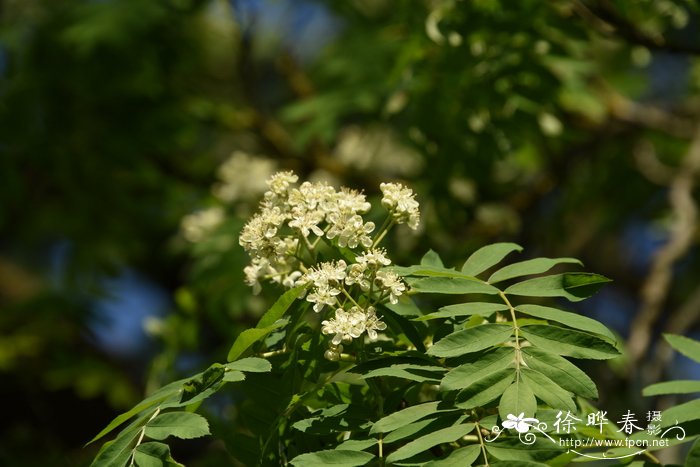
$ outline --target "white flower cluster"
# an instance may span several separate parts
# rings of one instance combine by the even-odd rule
[[[398,183],[383,183],[379,185],[383,194],[382,203],[392,214],[394,221],[399,224],[406,223],[412,229],[417,229],[420,220],[419,205],[412,190]]]
[[[333,318],[322,321],[322,333],[325,335],[333,335],[331,344],[325,354],[325,357],[330,360],[337,360],[343,349],[342,343],[349,344],[353,338],[359,338],[366,331],[371,341],[375,341],[378,337],[377,330],[381,331],[386,329],[386,324],[380,320],[376,313],[376,309],[372,306],[368,306],[365,311],[357,306],[353,306],[347,311],[342,308],[337,309]]]
[[[181,222],[181,228],[183,236],[190,242],[195,243],[202,241],[224,221],[224,210],[219,207],[212,207],[189,214],[184,217]]]
[[[382,184],[382,204],[388,208],[392,222],[387,221],[383,230],[377,234],[376,241],[371,236],[376,224],[364,220],[362,216],[370,210],[371,206],[362,193],[345,188],[337,190],[325,183],[304,182],[298,185],[298,178],[293,172],[279,172],[266,181],[268,188],[259,210],[242,229],[238,243],[251,255],[251,262],[245,269],[246,282],[258,293],[262,278],[290,287],[307,285],[306,301],[313,303],[314,312],[320,313],[327,307],[334,308],[334,316],[322,322],[322,334],[334,335],[325,356],[331,360],[338,360],[343,343],[347,344],[366,333],[370,340],[377,340],[378,332],[387,328],[376,313],[375,304],[387,301],[395,304],[406,289],[406,285],[396,273],[382,268],[391,264],[385,250],[375,247],[392,224],[406,223],[415,230],[419,221],[418,205],[411,190],[399,184]],[[331,246],[361,250],[350,264],[343,260],[316,262],[317,246],[321,240]]]

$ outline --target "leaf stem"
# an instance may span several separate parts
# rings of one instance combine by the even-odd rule
[[[153,414],[146,422],[142,428],[138,439],[135,446],[132,450],[130,458],[131,459],[129,465],[130,467],[135,465],[135,452],[138,447],[142,442],[145,435],[145,431],[148,424],[151,421],[160,413],[162,407],[158,406]]]

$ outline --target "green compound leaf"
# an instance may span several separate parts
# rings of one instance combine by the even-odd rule
[[[428,349],[427,354],[439,357],[454,357],[478,351],[496,345],[503,343],[508,340],[512,333],[513,329],[510,325],[492,324],[486,324],[453,333],[445,337]]]
[[[228,354],[227,361],[231,362],[237,359],[249,348],[255,343],[263,339],[274,330],[282,327],[285,323],[281,319],[292,304],[303,292],[306,286],[299,286],[286,291],[261,318],[255,328],[248,329],[240,333],[234,342]]]
[[[681,394],[700,393],[700,381],[688,380],[677,380],[673,381],[670,381],[653,384],[644,388],[642,392],[643,396],[651,396],[671,394]]]
[[[386,460],[390,463],[406,459],[422,452],[426,451],[435,446],[444,443],[450,443],[459,439],[474,430],[475,425],[471,422],[466,424],[458,425],[438,430],[434,432],[421,437],[406,444],[389,455]]]
[[[123,467],[131,456],[132,446],[140,432],[140,426],[135,425],[123,430],[115,439],[104,444],[93,461],[90,467]]]
[[[537,407],[535,396],[528,383],[523,379],[516,377],[514,382],[508,387],[504,391],[500,399],[499,406],[499,413],[502,420],[506,420],[509,414],[517,416],[522,413],[527,417],[534,417]]]
[[[363,451],[347,450],[328,450],[302,454],[289,461],[294,467],[323,467],[327,466],[344,467],[355,467],[364,465],[375,457],[374,455]]]
[[[169,447],[165,444],[156,442],[147,442],[139,445],[134,452],[134,459],[138,467],[184,467],[183,464],[178,463],[172,458]]]
[[[523,358],[528,367],[543,374],[566,390],[588,399],[598,399],[598,392],[595,383],[581,370],[563,357],[532,347],[524,347],[522,351]]]
[[[670,334],[664,334],[664,337],[671,346],[676,350],[687,357],[697,362],[700,362],[700,341],[698,341],[682,336]]]
[[[167,400],[176,400],[182,391],[183,385],[191,378],[185,378],[180,380],[170,383],[156,391],[131,409],[117,416],[101,431],[90,441],[86,444],[90,444],[106,435],[122,424],[136,415],[154,406],[162,403]]]
[[[462,273],[472,276],[476,276],[502,261],[506,256],[515,251],[520,252],[524,249],[520,246],[513,243],[497,243],[480,248],[474,252],[465,262],[461,270]]]
[[[580,301],[591,296],[595,293],[605,284],[612,280],[600,275],[589,273],[565,273],[531,279],[512,285],[505,290],[505,294],[536,297],[563,297],[573,302]]]
[[[406,277],[406,281],[414,292],[427,293],[450,294],[484,294],[495,295],[499,293],[498,289],[483,282],[473,279],[458,277],[426,277],[418,279]]]
[[[614,342],[616,340],[614,334],[605,326],[601,323],[593,319],[574,313],[563,311],[555,308],[537,305],[527,304],[515,306],[516,310],[531,316],[557,322],[565,325],[569,327],[592,333],[599,334],[608,338]]]
[[[452,409],[443,410],[438,408],[439,402],[430,402],[409,407],[397,412],[395,412],[377,421],[370,430],[370,434],[381,433],[386,433],[416,421],[440,411],[446,412],[456,410]]]
[[[521,377],[526,381],[536,397],[540,399],[550,407],[559,410],[567,410],[575,413],[577,408],[572,398],[572,394],[561,387],[549,378],[541,373],[524,367],[521,371]]]
[[[489,278],[487,282],[492,284],[506,280],[531,275],[545,273],[558,264],[572,264],[583,265],[580,261],[574,258],[537,258],[508,265],[493,273]]]
[[[524,326],[521,330],[521,334],[534,345],[546,351],[555,353],[561,355],[584,359],[609,359],[621,355],[616,348],[607,342],[590,334],[572,330],[560,328],[555,326],[539,325]]]
[[[455,450],[443,459],[431,461],[425,464],[425,467],[463,467],[472,465],[481,453],[480,445],[469,445]]]
[[[442,307],[441,307],[438,312],[431,313],[415,319],[417,321],[421,321],[444,318],[452,318],[477,315],[484,317],[490,317],[494,312],[501,311],[505,311],[509,309],[506,305],[496,303],[476,302],[451,305]]]
[[[498,372],[491,374],[476,381],[472,384],[458,393],[456,406],[465,409],[470,409],[476,407],[482,406],[500,397],[511,384],[514,381],[515,373],[513,369],[505,369]]]
[[[486,353],[473,363],[467,363],[459,366],[451,370],[445,375],[440,384],[440,390],[444,391],[459,390],[468,387],[474,383],[474,382],[505,369],[514,366],[514,349],[502,347]]]
[[[210,434],[207,420],[199,414],[189,412],[180,411],[176,412],[170,412],[161,414],[151,421],[147,423],[145,431],[147,437],[154,439],[162,440],[170,436],[174,436],[183,439],[189,439],[196,438]]]

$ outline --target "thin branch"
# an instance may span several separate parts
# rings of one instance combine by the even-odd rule
[[[700,55],[700,47],[694,44],[677,43],[668,41],[663,35],[645,31],[619,13],[614,4],[607,0],[601,0],[588,5],[578,0],[573,3],[573,10],[595,29],[602,34],[608,36],[615,36],[623,39],[632,44],[641,45],[653,50],[659,50],[670,53]]]
[[[699,126],[679,169],[674,176],[669,187],[669,202],[673,212],[674,220],[671,226],[669,240],[656,254],[649,273],[642,288],[642,308],[632,323],[628,346],[631,368],[636,367],[646,354],[651,340],[652,329],[658,318],[668,295],[673,275],[673,266],[689,249],[694,239],[697,226],[698,210],[692,195],[697,175],[700,171],[700,126]]]

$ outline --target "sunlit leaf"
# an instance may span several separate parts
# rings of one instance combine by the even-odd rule
[[[545,375],[564,389],[581,396],[585,398],[594,399],[598,399],[598,392],[595,383],[581,370],[573,364],[561,356],[531,347],[526,347],[522,349],[523,358],[528,367]]]
[[[505,294],[536,297],[561,297],[573,302],[579,301],[589,297],[595,293],[604,285],[611,280],[598,274],[584,273],[566,273],[562,274],[552,275],[526,280],[512,285],[505,290]]]
[[[499,413],[502,420],[506,420],[509,414],[517,416],[522,413],[527,417],[534,417],[537,406],[535,397],[532,390],[526,380],[516,377],[514,382],[503,392],[499,404]]]
[[[494,272],[489,278],[487,282],[492,284],[506,280],[529,275],[541,274],[548,271],[555,266],[559,264],[576,264],[581,265],[580,261],[574,258],[537,258],[508,265]]]
[[[480,379],[514,365],[514,349],[510,348],[502,347],[486,353],[473,363],[467,363],[459,366],[451,370],[445,375],[440,384],[441,391],[448,391],[466,388]]]
[[[467,423],[446,428],[439,430],[421,437],[408,443],[390,454],[387,458],[387,462],[394,462],[411,457],[421,452],[427,451],[434,446],[444,443],[449,443],[457,440],[474,430],[475,425],[472,423]]]
[[[327,466],[344,467],[353,467],[362,466],[374,458],[374,455],[363,451],[347,450],[328,450],[298,455],[289,462],[296,467],[323,467]]]
[[[697,362],[700,362],[700,341],[695,340],[682,336],[670,334],[664,334],[664,337],[674,349],[689,358]]]
[[[437,312],[427,314],[414,320],[420,321],[444,318],[452,318],[477,315],[485,317],[489,317],[495,312],[509,310],[507,305],[495,303],[490,303],[473,302],[469,303],[465,303],[445,306],[440,308]]]
[[[522,247],[513,243],[495,243],[481,248],[472,254],[466,261],[461,269],[462,273],[473,276],[476,276],[502,261],[507,255],[515,251],[519,252],[522,251]]]
[[[209,426],[207,420],[199,414],[188,412],[179,411],[177,412],[169,412],[160,414],[146,425],[146,435],[150,438],[159,440],[163,440],[169,436],[174,436],[183,439],[188,439],[201,437],[209,434]]]
[[[677,380],[673,381],[670,381],[653,384],[643,389],[642,394],[645,396],[652,396],[670,394],[681,394],[700,393],[700,381],[692,380]]]
[[[544,350],[566,356],[585,359],[609,359],[620,355],[619,351],[613,346],[607,342],[590,334],[561,328],[549,325],[532,325],[530,326],[524,326],[521,330],[521,334],[534,345],[539,347]]]
[[[453,333],[445,337],[428,349],[427,353],[439,357],[453,357],[481,350],[507,341],[512,333],[513,329],[510,325],[492,324],[486,324]]]
[[[407,279],[407,282],[414,292],[427,293],[452,294],[484,294],[495,295],[499,293],[498,289],[483,282],[471,279],[455,277],[425,277],[418,279]]]
[[[615,336],[605,325],[593,319],[574,313],[563,311],[555,308],[537,305],[528,304],[516,305],[516,310],[531,316],[557,322],[572,328],[603,335],[615,342]]]
[[[544,402],[550,407],[559,410],[565,410],[574,413],[578,410],[572,398],[572,394],[558,385],[557,383],[541,373],[524,367],[521,371],[521,377],[526,381],[536,397]]]

